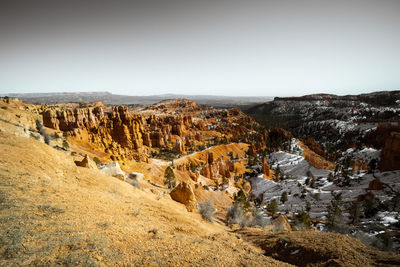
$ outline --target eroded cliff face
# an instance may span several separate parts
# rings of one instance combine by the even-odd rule
[[[222,177],[227,178],[231,178],[231,172],[234,172],[234,166],[233,161],[227,158],[224,158],[220,157],[215,160],[214,161],[214,156],[212,152],[208,152],[210,153],[207,153],[207,162],[203,169],[203,176],[214,180],[221,176]]]
[[[396,170],[400,169],[400,132],[391,132],[390,136],[386,139],[385,145],[381,153],[381,159],[379,163],[379,169],[382,171]]]
[[[43,122],[45,126],[57,130],[68,132],[71,136],[72,141],[84,146],[90,146],[90,148],[110,154],[116,160],[120,160],[136,158],[144,158],[146,152],[143,148],[144,121],[143,117],[130,113],[127,107],[120,106],[113,107],[107,112],[101,107],[94,107],[67,109],[60,109],[51,108],[43,110]]]
[[[124,106],[106,107],[99,105],[86,107],[72,106],[67,105],[43,107],[42,113],[44,126],[70,134],[70,141],[81,146],[109,154],[112,160],[125,160],[130,159],[147,160],[151,153],[166,150],[183,155],[215,144],[226,143],[236,140],[242,140],[247,132],[252,132],[254,121],[249,117],[245,115],[238,109],[203,109],[193,101],[179,99],[175,100],[164,101],[154,105],[133,109]]]

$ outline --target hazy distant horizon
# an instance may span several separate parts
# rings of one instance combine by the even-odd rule
[[[205,94],[183,94],[185,93],[179,94],[175,93],[153,94],[121,94],[110,91],[53,91],[47,92],[32,92],[22,93],[20,92],[0,93],[0,97],[1,96],[24,94],[33,94],[31,95],[40,94],[97,94],[95,93],[102,94],[106,94],[106,93],[114,95],[131,96],[147,97],[158,96],[181,96],[184,98],[185,96],[208,97],[233,97],[233,98],[237,97],[241,97],[245,98],[246,97],[250,98],[259,97],[267,98],[282,97],[295,97],[316,94],[331,94],[340,96],[351,95],[360,95],[358,94],[345,94],[323,93],[316,93],[296,95],[227,95]],[[390,91],[400,91],[400,89],[396,89],[394,90],[381,90],[368,92],[364,93],[359,94],[366,94],[379,92]]]
[[[396,90],[400,89],[400,0],[316,0],[248,1],[226,0],[204,1],[170,0],[135,1],[119,0],[56,1],[48,0],[3,0],[0,9],[0,94],[39,92],[84,91],[110,91],[115,94],[140,96],[166,94],[245,96],[296,96],[320,93],[343,95]]]

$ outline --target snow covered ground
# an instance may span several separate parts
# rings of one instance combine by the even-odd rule
[[[266,209],[268,203],[275,199],[278,203],[279,213],[285,214],[291,216],[297,212],[307,210],[307,202],[310,208],[309,215],[312,219],[317,219],[323,222],[326,220],[327,211],[327,207],[333,199],[332,192],[337,193],[341,193],[344,204],[342,208],[345,222],[349,222],[349,207],[351,202],[356,201],[358,197],[371,192],[379,201],[383,207],[397,196],[399,196],[400,188],[400,170],[395,171],[367,173],[367,171],[354,172],[350,172],[348,185],[338,182],[344,179],[341,174],[335,174],[330,171],[314,168],[301,156],[282,151],[278,151],[267,155],[272,169],[276,170],[279,166],[280,172],[284,174],[285,179],[280,181],[273,181],[263,178],[262,173],[256,177],[249,177],[252,187],[251,193],[256,196],[263,195],[262,208]],[[397,225],[400,220],[400,208],[395,211],[381,210],[376,215],[371,218],[361,218],[360,228],[367,234],[372,236],[380,233],[384,230],[389,230],[399,232]],[[379,157],[379,151],[367,148],[358,151],[350,150],[346,151],[347,155],[355,156],[361,158],[370,159]],[[369,190],[370,182],[376,179],[383,183],[383,190]],[[315,178],[315,184],[312,188],[310,184],[306,185],[307,175],[310,171]],[[285,191],[287,194],[287,201],[282,204],[281,197]],[[319,223],[319,229],[324,229],[324,225]]]

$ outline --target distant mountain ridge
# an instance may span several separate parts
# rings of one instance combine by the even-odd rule
[[[240,106],[264,103],[272,100],[274,97],[250,96],[246,97],[236,96],[225,96],[203,95],[189,95],[167,94],[143,96],[134,96],[113,94],[109,92],[99,91],[101,92],[74,92],[40,93],[16,93],[8,94],[9,97],[15,97],[20,99],[25,102],[31,103],[42,104],[69,103],[67,102],[96,102],[100,101],[106,104],[112,105],[131,104],[147,105],[156,103],[163,100],[172,99],[183,98],[195,101],[199,104],[212,106],[223,107]]]
[[[341,96],[333,94],[313,94],[295,97],[275,97],[273,101],[315,101],[319,100],[330,101],[356,101],[379,105],[392,105],[396,104],[396,100],[400,100],[400,90],[395,90],[393,91],[381,91],[363,94],[355,95],[347,95]]]

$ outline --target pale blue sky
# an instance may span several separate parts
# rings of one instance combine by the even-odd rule
[[[36,0],[32,1],[2,1],[0,5],[0,93],[83,91],[109,91],[113,93],[133,95],[147,95],[168,93],[195,94],[284,96],[317,93],[354,94],[374,91],[400,89],[400,0],[339,0],[331,1],[317,0],[245,1],[225,0],[205,1],[155,1],[50,1]]]

